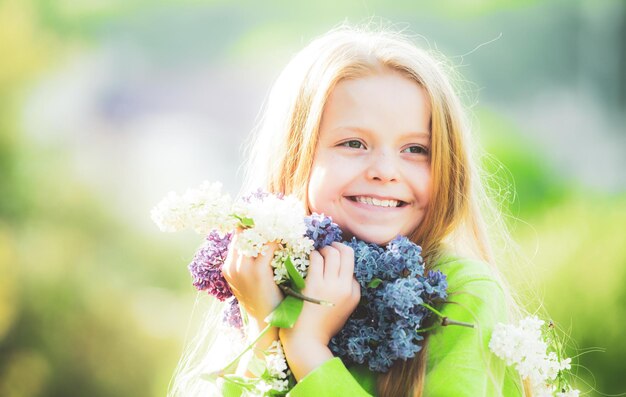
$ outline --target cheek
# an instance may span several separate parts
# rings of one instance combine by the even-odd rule
[[[310,210],[320,212],[329,210],[335,202],[341,198],[341,182],[344,178],[342,176],[345,172],[345,167],[341,167],[341,162],[332,156],[325,153],[320,153],[314,160],[309,178],[307,196]]]
[[[431,201],[432,196],[433,194],[433,190],[432,179],[429,170],[426,175],[425,182],[422,186],[421,188],[421,192],[423,204],[424,207],[428,207],[428,206]]]
[[[307,197],[309,209],[312,212],[321,212],[323,209],[323,203],[327,194],[325,190],[326,188],[326,173],[325,169],[318,167],[314,165],[310,174],[307,192]]]
[[[431,200],[432,192],[433,194],[431,173],[429,167],[425,167],[427,166],[412,170],[410,180],[410,187],[417,202],[420,209],[426,209]]]

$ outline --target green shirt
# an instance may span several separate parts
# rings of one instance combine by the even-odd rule
[[[439,327],[429,336],[424,393],[424,397],[501,396],[522,396],[520,379],[514,371],[505,367],[505,362],[489,352],[488,345],[494,325],[499,322],[509,322],[504,292],[494,276],[489,266],[483,262],[454,258],[446,258],[439,262],[435,269],[442,271],[447,277],[449,298],[441,311],[445,316],[458,321],[473,323],[475,328],[456,326]],[[289,393],[289,397],[312,397],[341,396],[360,397],[376,395],[376,375],[363,366],[357,366],[346,368],[339,358],[333,358],[315,369],[299,382]]]

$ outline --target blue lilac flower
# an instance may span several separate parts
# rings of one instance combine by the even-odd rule
[[[437,270],[438,271],[430,271],[427,276],[424,282],[424,286],[427,294],[429,294],[430,299],[439,299],[444,300],[447,296],[447,289],[448,285],[447,282],[446,277],[442,272]]]
[[[331,339],[330,346],[331,350],[336,351],[344,351],[350,362],[362,364],[372,355],[373,351],[372,347],[380,342],[380,336],[376,329],[368,325],[369,319],[356,319],[347,323],[337,335],[335,338]]]
[[[309,216],[305,217],[304,221],[307,229],[306,236],[312,240],[313,240],[315,249],[319,249],[329,245],[336,241],[341,241],[342,232],[338,225],[333,222],[331,218],[322,214],[313,213]]]
[[[205,244],[198,250],[188,268],[192,276],[194,286],[198,290],[205,290],[210,294],[223,301],[233,295],[228,285],[221,272],[221,268],[226,258],[230,241],[232,236],[230,233],[221,237],[217,231],[212,231],[206,238]]]
[[[421,350],[421,345],[418,343],[424,338],[408,326],[403,326],[399,324],[390,329],[390,336],[388,344],[389,350],[396,359],[406,360],[415,356],[415,354]]]
[[[243,323],[237,299],[233,298],[228,302],[224,310],[223,315],[223,322],[234,328],[242,329]]]
[[[406,318],[410,313],[410,309],[423,303],[422,294],[424,290],[423,284],[417,278],[400,278],[392,282],[387,283],[382,289],[380,289],[377,295],[383,302],[385,307],[393,310],[398,316]]]
[[[402,236],[398,236],[388,244],[385,254],[386,258],[384,260],[386,265],[383,270],[385,277],[392,279],[403,277],[413,277],[422,276],[424,272],[423,260],[421,256],[421,247],[413,243],[406,237]]]
[[[369,369],[376,372],[387,372],[392,365],[396,358],[390,350],[386,345],[380,345],[376,350],[374,354],[370,358],[368,365]]]
[[[379,276],[382,265],[380,258],[384,251],[385,250],[375,244],[367,243],[352,237],[352,241],[345,243],[353,249],[355,261],[355,275],[357,280],[360,284],[361,288],[365,289],[374,278]]]
[[[445,277],[441,272],[429,272],[425,278],[424,263],[421,254],[421,248],[405,237],[399,236],[390,242],[385,248],[354,239],[346,243],[353,248],[355,256],[355,275],[361,287],[361,301],[340,332],[331,341],[329,345],[330,349],[348,363],[366,363],[371,371],[386,372],[396,360],[406,360],[413,357],[420,351],[423,337],[416,331],[424,327],[424,321],[431,316],[430,311],[421,304],[435,305],[445,298],[447,285]]]

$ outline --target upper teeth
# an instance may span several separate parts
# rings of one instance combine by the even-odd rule
[[[369,197],[360,196],[356,196],[355,198],[357,202],[359,202],[377,206],[386,207],[396,207],[401,203],[397,200],[380,200],[375,198]]]

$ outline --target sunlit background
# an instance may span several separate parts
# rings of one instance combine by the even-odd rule
[[[289,58],[308,41],[343,21],[362,22],[375,15],[414,35],[417,45],[443,51],[464,77],[464,99],[473,112],[474,127],[493,156],[487,163],[494,174],[518,193],[500,195],[509,211],[511,228],[527,263],[511,265],[517,273],[529,276],[516,287],[528,297],[528,310],[533,311],[542,305],[576,343],[567,353],[576,358],[579,389],[594,395],[626,392],[626,344],[623,337],[626,309],[626,2],[618,0],[578,1],[489,0],[461,1],[372,0],[295,2],[285,1],[0,0],[0,396],[164,396],[181,351],[195,296],[186,267],[201,239],[196,234],[160,234],[149,218],[149,209],[170,190],[183,190],[204,180],[222,180],[232,194],[240,185],[241,144],[253,126],[270,85]]]

